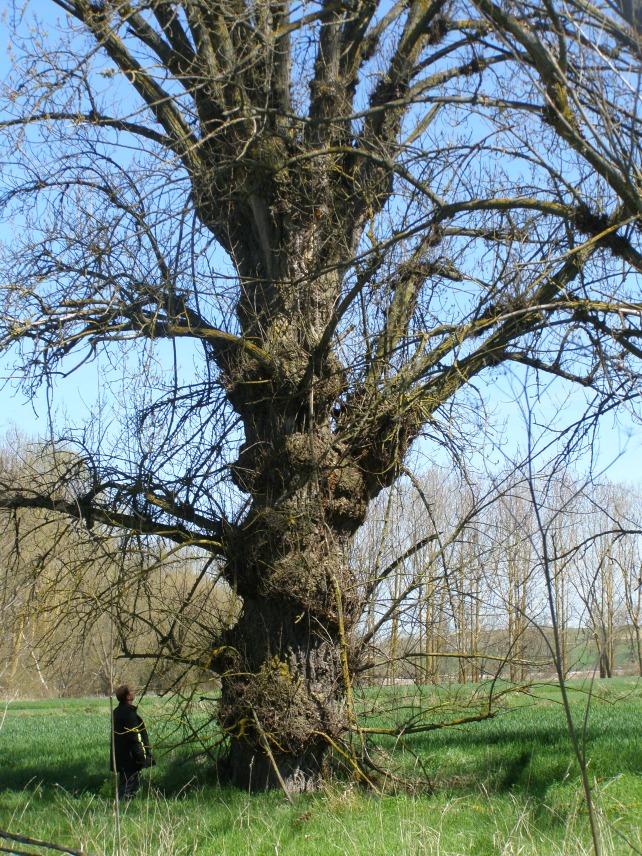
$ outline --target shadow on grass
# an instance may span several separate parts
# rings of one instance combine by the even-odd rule
[[[472,781],[497,794],[511,793],[544,798],[552,784],[579,777],[579,765],[575,757],[567,729],[561,721],[553,722],[552,717],[543,715],[538,724],[521,722],[506,718],[463,730],[449,729],[415,737],[409,744],[414,752],[425,759],[426,769],[435,769],[437,780],[447,789],[457,790],[459,781],[469,787]],[[626,772],[638,774],[642,768],[642,747],[632,720],[620,722],[611,721],[600,727],[596,725],[587,729],[585,753],[593,774],[603,777],[614,777]],[[578,729],[580,741],[583,733]]]
[[[70,792],[88,789],[98,789],[104,780],[95,770],[89,772],[86,766],[79,763],[69,764],[64,767],[45,763],[39,764],[28,764],[17,767],[8,768],[4,767],[0,769],[0,790],[22,791],[37,787],[50,788],[59,787]]]
[[[107,765],[102,769],[80,763],[60,764],[43,762],[37,765],[32,763],[10,768],[0,766],[0,791],[5,790],[18,792],[38,789],[41,793],[61,789],[71,794],[87,792],[99,794],[104,790],[105,786],[110,787],[113,780],[113,774]],[[207,784],[211,785],[216,782],[212,772],[214,762],[209,769],[197,761],[188,760],[172,764],[161,764],[150,771],[143,770],[141,780],[141,786],[146,788],[148,781],[158,790],[168,797],[177,796],[189,789]]]

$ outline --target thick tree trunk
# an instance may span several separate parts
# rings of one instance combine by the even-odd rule
[[[252,599],[245,602],[240,620],[228,637],[227,670],[223,675],[220,714],[221,727],[231,737],[231,747],[224,769],[226,776],[233,784],[248,790],[260,790],[284,785],[290,793],[316,790],[321,782],[324,760],[332,743],[336,742],[347,727],[344,670],[347,652],[343,650],[338,631],[322,626],[307,613],[302,613],[283,601]]]
[[[369,500],[390,480],[400,432],[386,422],[382,441],[376,419],[370,436],[354,449],[332,429],[331,411],[340,391],[342,374],[330,356],[316,370],[314,389],[300,401],[290,398],[291,413],[282,408],[284,379],[251,374],[252,365],[241,361],[235,373],[230,371],[230,394],[244,421],[246,438],[232,472],[237,484],[252,497],[252,505],[242,524],[229,533],[225,578],[244,603],[238,623],[217,643],[211,665],[222,676],[221,728],[232,739],[226,772],[232,783],[253,790],[284,785],[290,793],[316,789],[321,781],[324,757],[349,726],[346,693],[356,658],[351,650],[351,632],[360,613],[357,583],[347,557],[349,540],[364,520]],[[362,407],[362,420],[368,425],[367,412]]]
[[[310,191],[300,197],[295,222],[278,186],[263,187],[252,195],[251,216],[254,231],[242,228],[235,243],[235,260],[243,283],[236,313],[245,338],[261,352],[231,351],[223,365],[227,396],[243,423],[244,437],[231,477],[252,502],[241,524],[229,533],[225,578],[244,603],[239,621],[216,646],[211,666],[222,676],[221,727],[231,741],[226,773],[234,784],[254,790],[283,785],[290,793],[316,789],[321,781],[324,758],[348,727],[346,692],[354,664],[349,647],[350,633],[360,612],[355,578],[347,559],[347,544],[364,520],[369,501],[394,478],[395,462],[417,429],[414,417],[406,425],[393,404],[373,393],[350,400],[346,368],[324,337],[341,291],[341,258],[349,252],[342,227],[328,225],[324,201],[329,180],[322,163],[300,185]]]
[[[349,726],[345,695],[354,663],[349,641],[359,611],[356,582],[346,556],[347,533],[355,523],[346,517],[342,496],[345,486],[334,469],[311,467],[308,438],[299,445],[290,437],[275,465],[257,479],[262,484],[277,484],[278,490],[263,490],[246,520],[229,545],[226,577],[244,602],[238,621],[219,642],[212,664],[222,678],[222,696],[219,715],[220,727],[232,740],[224,772],[232,783],[245,789],[258,790],[281,786],[291,793],[316,790],[321,782],[325,756]],[[286,449],[297,447],[298,469]]]

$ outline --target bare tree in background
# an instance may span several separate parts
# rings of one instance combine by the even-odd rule
[[[0,675],[0,692],[27,695],[75,695],[108,691],[123,679],[125,669],[129,681],[158,690],[183,686],[183,677],[195,662],[202,660],[209,643],[203,642],[233,621],[239,609],[228,589],[217,585],[218,569],[211,556],[194,551],[172,551],[160,540],[141,544],[141,539],[118,537],[102,526],[88,530],[84,523],[37,507],[0,511],[0,656],[7,665]],[[49,491],[62,502],[73,478],[81,480],[85,462],[76,454],[15,438],[0,451],[0,477],[5,491]],[[118,661],[112,674],[113,659]]]
[[[200,665],[223,676],[219,723],[230,739],[229,778],[245,788],[282,784],[291,791],[317,787],[329,745],[341,740],[352,719],[346,696],[359,651],[353,633],[364,606],[348,551],[373,499],[398,478],[411,445],[420,438],[453,450],[475,435],[463,405],[476,377],[513,363],[574,381],[594,391],[593,413],[633,394],[638,375],[642,331],[639,300],[641,185],[639,97],[641,52],[637,18],[617,2],[450,0],[387,2],[372,0],[181,0],[53,0],[36,8],[49,22],[33,27],[13,10],[15,65],[3,86],[3,212],[16,231],[2,249],[3,297],[0,342],[28,387],[97,359],[124,367],[123,399],[129,402],[122,432],[87,433],[84,476],[56,494],[37,488],[4,491],[4,508],[40,507],[105,529],[203,550],[222,562],[224,578],[243,603],[239,617],[221,637],[203,640]]]
[[[616,573],[620,576],[626,624],[630,638],[631,657],[637,668],[637,674],[642,677],[642,560],[639,541],[632,539],[620,539],[613,545],[612,559],[617,568]],[[634,518],[640,503],[639,490],[633,492],[618,491],[615,498],[616,504],[613,514],[617,520]]]

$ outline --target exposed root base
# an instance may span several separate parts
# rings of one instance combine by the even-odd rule
[[[238,740],[234,740],[227,758],[220,764],[220,778],[241,789],[251,792],[260,792],[273,789],[284,788],[290,796],[306,792],[310,793],[320,790],[323,780],[324,757],[328,750],[312,750],[297,756],[274,755],[274,763],[264,754]],[[279,775],[275,772],[274,764],[278,769]]]

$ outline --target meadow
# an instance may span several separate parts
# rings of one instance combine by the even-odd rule
[[[205,854],[370,854],[479,854],[574,854],[592,853],[585,805],[557,688],[544,685],[510,697],[498,716],[490,720],[408,736],[402,740],[384,739],[377,763],[395,772],[398,778],[375,778],[376,792],[337,770],[321,793],[299,796],[291,806],[280,792],[251,795],[219,785],[211,759],[203,752],[218,736],[196,704],[189,722],[181,712],[158,699],[144,699],[141,708],[157,748],[158,766],[146,773],[142,793],[120,808],[120,852],[131,856]],[[0,708],[0,830],[40,839],[99,856],[119,853],[112,780],[108,767],[109,739],[109,702],[101,698],[33,702],[12,700]],[[632,678],[589,683],[571,682],[573,714],[585,749],[604,854],[642,853],[642,684]],[[438,691],[407,687],[366,691],[362,700],[369,725],[385,725],[401,715],[443,721],[474,689],[451,687]],[[4,841],[0,846],[33,853],[55,852]]]

